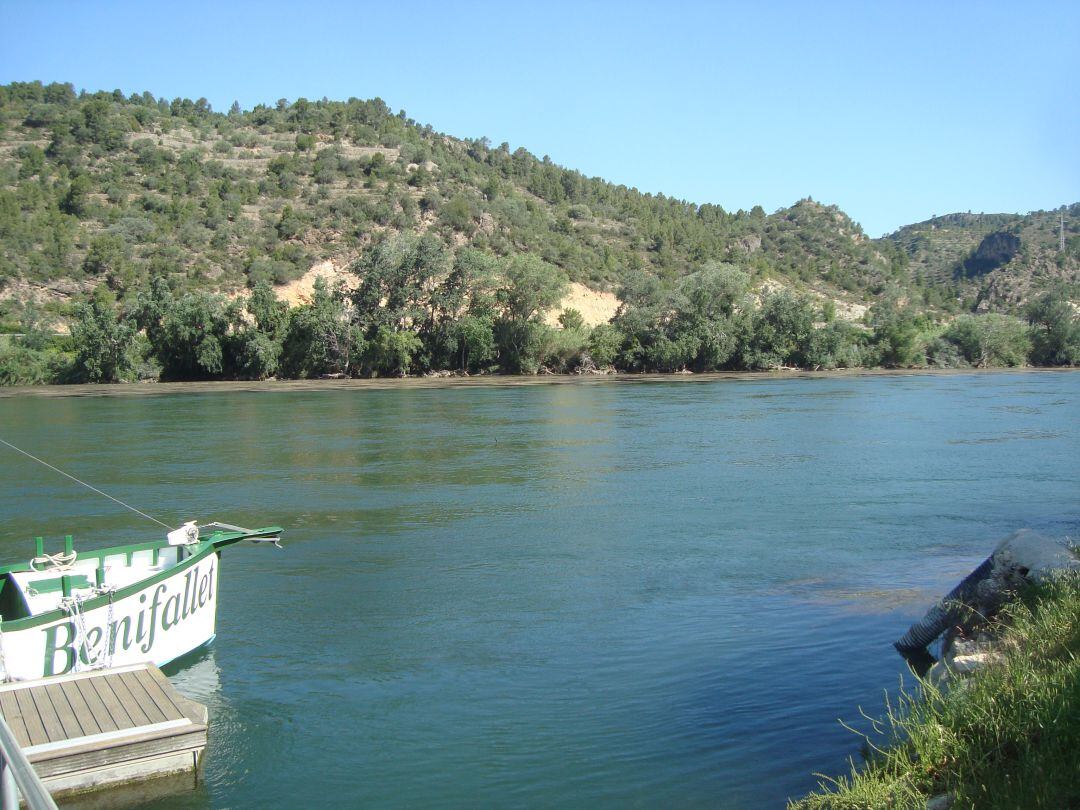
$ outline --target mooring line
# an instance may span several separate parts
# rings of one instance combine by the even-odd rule
[[[101,490],[39,458],[0,438],[0,443],[43,465],[56,472],[84,486],[92,491],[109,499],[129,510],[158,524],[159,525],[171,530],[173,527]]]

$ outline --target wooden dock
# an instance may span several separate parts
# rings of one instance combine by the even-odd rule
[[[185,771],[197,772],[207,739],[207,708],[180,695],[160,671],[149,663],[85,672],[34,681],[0,684],[0,711],[29,761],[53,796],[62,796],[120,783],[125,783]]]

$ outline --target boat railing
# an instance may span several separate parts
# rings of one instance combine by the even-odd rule
[[[215,521],[199,525],[200,530],[212,527],[247,534],[254,534],[257,530],[246,528],[218,521]],[[281,549],[280,536],[257,537],[249,538],[250,542],[258,544],[261,543],[269,543]]]
[[[57,805],[17,742],[13,733],[2,716],[0,716],[0,806],[5,810],[18,810],[20,803],[20,795],[29,810],[57,810]]]

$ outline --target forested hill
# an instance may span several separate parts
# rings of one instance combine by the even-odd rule
[[[423,237],[430,275],[407,282],[430,287],[456,267],[465,287],[483,277],[491,292],[502,295],[485,317],[508,312],[506,279],[514,263],[527,259],[594,290],[621,294],[625,316],[633,298],[658,330],[687,297],[686,280],[707,285],[719,271],[751,292],[789,290],[850,317],[886,299],[939,317],[967,309],[1016,311],[1051,283],[1078,280],[1078,206],[1066,213],[1067,250],[1059,253],[1048,226],[1057,216],[939,218],[873,241],[841,210],[807,199],[769,214],[759,208],[731,213],[713,204],[698,205],[590,178],[510,145],[447,136],[391,110],[382,100],[298,101],[218,113],[207,102],[110,92],[76,93],[72,85],[31,82],[0,86],[0,331],[25,332],[35,323],[70,324],[78,306],[89,301],[134,316],[139,297],[154,288],[178,301],[190,293],[240,293],[295,281],[326,259],[374,279],[372,251],[389,239],[399,245]],[[400,309],[399,325],[418,323],[414,305],[426,310],[431,329],[440,305],[428,300]],[[662,362],[643,359],[642,367],[679,367],[692,352],[686,345]],[[623,358],[637,351],[624,328]],[[456,291],[455,307],[473,306]],[[459,265],[485,270],[470,277]]]
[[[108,93],[76,94],[71,85],[27,83],[0,86],[0,285],[19,280],[85,293],[102,280],[121,296],[144,285],[152,274],[165,274],[186,284],[226,290],[252,286],[260,277],[279,284],[300,276],[321,259],[353,260],[361,248],[388,231],[434,232],[451,247],[467,244],[500,255],[529,252],[565,270],[570,279],[600,289],[617,287],[630,272],[647,271],[666,281],[699,269],[710,260],[734,263],[756,276],[812,285],[839,296],[873,300],[889,284],[930,288],[930,303],[947,306],[954,285],[970,295],[982,289],[963,283],[999,267],[963,268],[986,235],[999,230],[1018,235],[1022,247],[1008,258],[1008,294],[983,293],[995,306],[1019,303],[1029,285],[1012,279],[1074,277],[1080,251],[1080,205],[1067,212],[1070,262],[1056,261],[1058,216],[1051,212],[1024,216],[955,214],[904,228],[886,239],[873,241],[842,211],[807,199],[768,215],[759,207],[737,212],[639,192],[563,168],[520,148],[448,137],[391,111],[383,101],[297,102],[215,114],[206,102]]]
[[[564,269],[571,279],[598,288],[617,286],[630,271],[643,270],[667,280],[693,271],[711,260],[734,262],[757,275],[771,274],[830,284],[862,296],[879,291],[889,279],[902,277],[903,254],[888,243],[875,244],[842,212],[807,200],[767,216],[761,208],[730,213],[715,205],[697,205],[589,178],[509,145],[448,137],[392,111],[381,101],[297,102],[220,114],[211,111],[207,102],[105,93],[76,95],[69,85],[15,84],[0,88],[3,171],[1,279],[44,283],[66,278],[82,291],[103,279],[120,295],[144,285],[150,275],[164,274],[220,289],[250,286],[261,277],[280,284],[303,273],[321,258],[349,259],[387,231],[433,232],[453,248],[466,244],[500,255],[528,252]]]
[[[957,299],[962,309],[981,311],[1018,311],[1022,305],[1043,290],[1059,285],[1075,288],[1080,276],[1080,204],[1074,204],[1062,210],[1033,212],[1025,215],[955,213],[901,228],[886,238],[907,254],[909,261],[908,272],[913,284],[932,292],[927,296],[931,301],[947,297]],[[1060,250],[1063,236],[1066,249]]]

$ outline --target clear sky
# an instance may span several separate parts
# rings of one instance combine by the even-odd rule
[[[70,81],[77,89],[150,91],[157,96],[206,98],[220,111],[237,99],[245,109],[282,98],[383,98],[392,108],[448,134],[509,142],[568,167],[640,189],[735,210],[761,204],[768,212],[804,197],[839,205],[874,237],[909,223],[952,211],[1023,212],[1080,201],[1080,2],[742,2],[389,2],[22,2],[0,0],[0,80]]]

